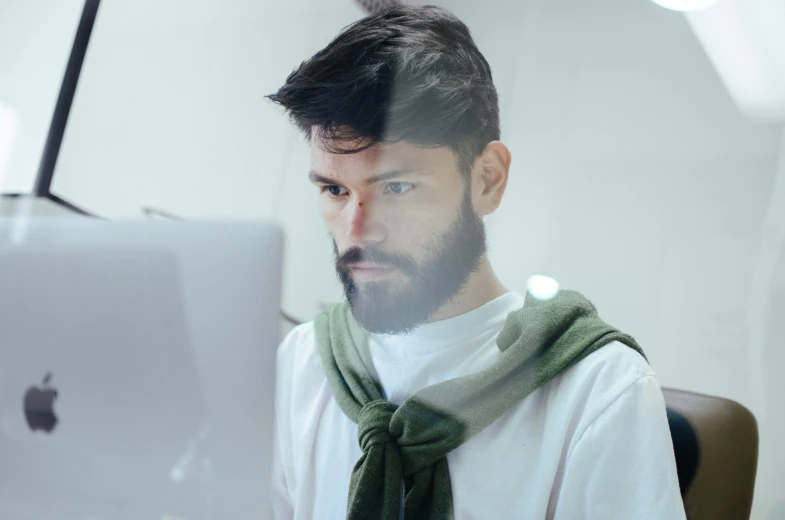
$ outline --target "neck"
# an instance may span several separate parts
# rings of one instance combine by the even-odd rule
[[[463,314],[479,307],[491,301],[508,292],[496,276],[491,267],[486,255],[482,256],[478,269],[471,273],[465,284],[457,294],[443,305],[428,321],[433,322],[439,321]]]

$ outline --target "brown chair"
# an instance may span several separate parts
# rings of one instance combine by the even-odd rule
[[[674,449],[681,492],[688,520],[748,520],[750,516],[758,458],[758,435],[757,422],[749,410],[734,401],[690,392],[664,388],[663,391]]]

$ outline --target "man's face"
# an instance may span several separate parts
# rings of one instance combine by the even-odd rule
[[[355,318],[369,332],[400,333],[409,331],[427,320],[459,291],[485,252],[485,236],[483,224],[472,208],[470,184],[458,167],[455,157],[448,148],[422,148],[405,142],[378,144],[361,152],[349,154],[335,154],[324,149],[316,137],[312,142],[312,168],[310,179],[320,189],[322,214],[334,242],[337,270]]]

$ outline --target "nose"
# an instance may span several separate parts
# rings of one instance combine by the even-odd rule
[[[367,242],[374,242],[378,243],[383,241],[385,237],[385,232],[383,224],[380,220],[378,213],[370,197],[354,196],[345,209],[347,216],[347,236],[351,243],[355,245],[361,244]]]

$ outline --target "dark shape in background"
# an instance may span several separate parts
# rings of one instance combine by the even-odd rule
[[[696,474],[700,459],[700,449],[697,436],[693,428],[685,416],[669,408],[667,410],[667,417],[673,443],[676,461],[679,484],[682,498],[684,498]]]

